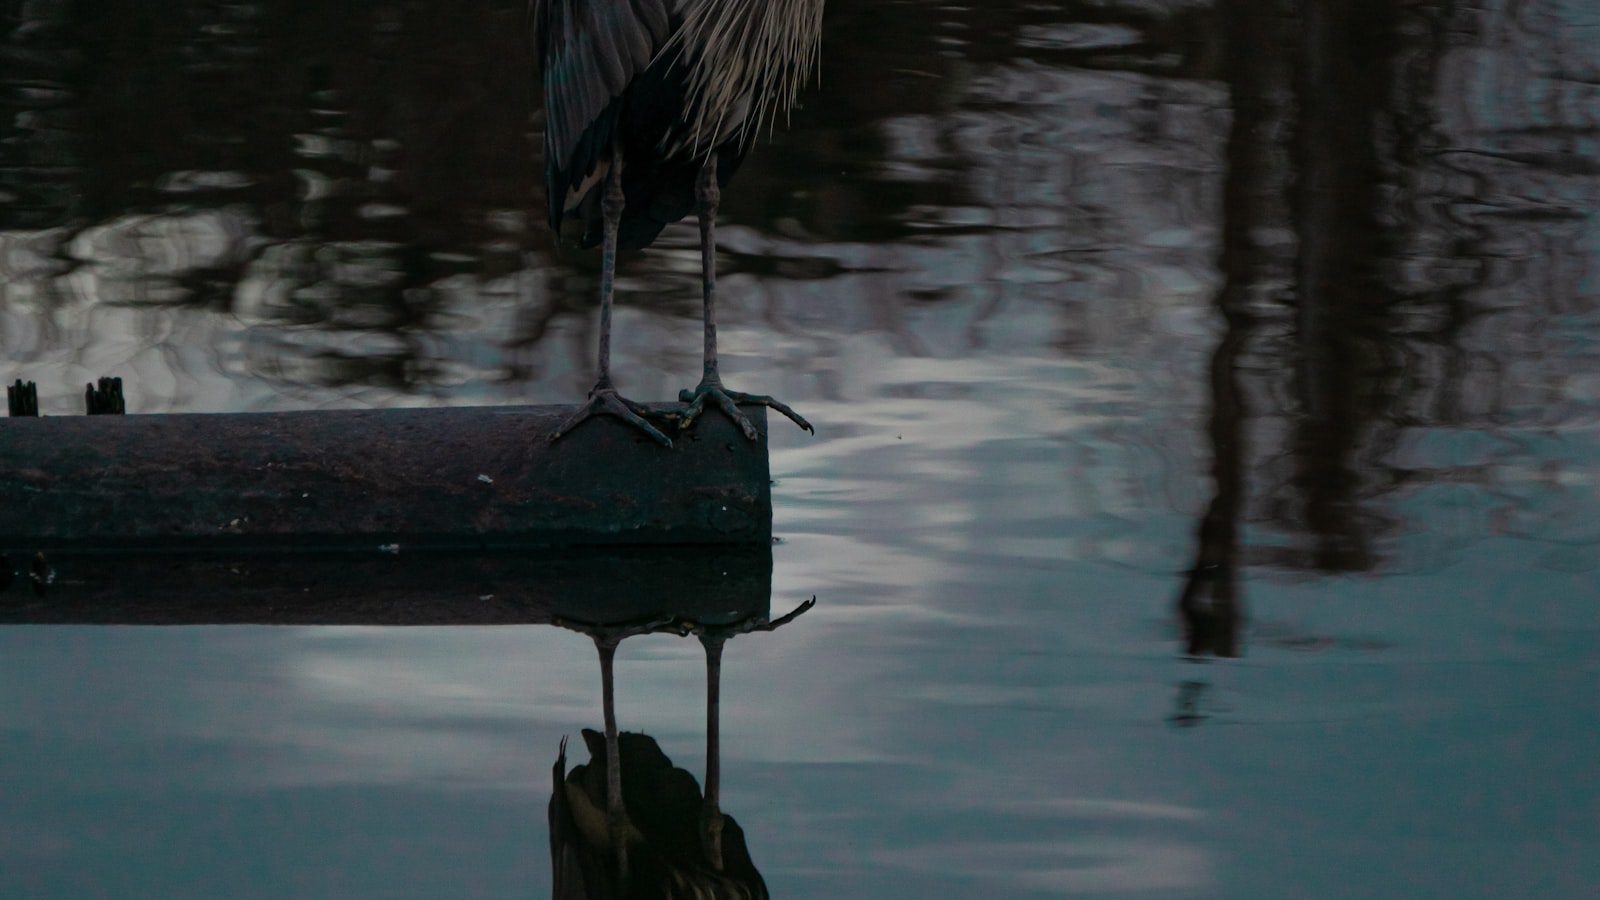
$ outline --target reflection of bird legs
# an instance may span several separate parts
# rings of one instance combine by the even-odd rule
[[[590,418],[603,414],[620,418],[665,446],[672,447],[672,441],[643,418],[655,414],[642,404],[621,397],[612,385],[609,372],[611,323],[618,236],[625,203],[622,185],[623,160],[620,149],[614,149],[602,199],[603,235],[601,286],[601,311],[598,359],[599,377],[584,406],[549,436],[549,441],[554,442]]]
[[[723,871],[722,836],[724,821],[719,805],[720,783],[720,729],[719,716],[721,655],[727,637],[702,635],[700,639],[706,654],[707,676],[707,714],[705,787],[701,818],[701,833],[702,849],[709,864],[718,872]]]
[[[758,631],[773,631],[796,619],[816,605],[815,596],[774,621],[762,613],[729,623],[704,623],[678,617],[663,617],[610,624],[587,623],[567,618],[552,619],[552,624],[591,635],[601,662],[606,754],[606,815],[610,841],[614,847],[620,882],[625,888],[628,876],[627,838],[630,829],[621,786],[621,754],[614,699],[614,659],[616,648],[628,637],[652,633],[697,634],[705,650],[707,661],[707,754],[705,784],[701,815],[701,843],[705,859],[715,872],[724,871],[723,838],[725,819],[720,810],[720,675],[722,648],[732,637]]]
[[[603,707],[606,749],[607,819],[610,836],[615,852],[620,883],[626,885],[628,878],[628,868],[625,820],[626,815],[621,790],[621,769],[618,731],[615,712],[613,666],[615,651],[621,640],[596,637],[595,642],[600,659],[602,675]]]
[[[757,631],[772,631],[792,621],[815,605],[814,597],[777,620],[769,620],[764,616],[755,616],[725,626],[700,626],[695,629],[706,653],[707,685],[706,770],[701,820],[701,839],[703,853],[714,871],[723,871],[722,837],[725,820],[720,810],[720,679],[722,652],[726,642],[736,635]]]
[[[714,296],[715,288],[715,219],[720,201],[720,190],[717,171],[718,155],[714,150],[702,166],[696,185],[697,209],[701,234],[704,308],[704,344],[703,377],[697,388],[680,392],[680,401],[690,405],[680,414],[679,429],[688,429],[703,411],[709,401],[737,424],[749,440],[757,440],[758,433],[753,424],[737,408],[738,403],[766,406],[779,412],[807,431],[814,433],[812,426],[789,406],[769,396],[748,394],[726,389],[719,378]]]
[[[782,617],[772,621],[763,615],[751,616],[736,622],[723,624],[688,623],[684,633],[693,632],[703,639],[710,637],[724,641],[738,635],[759,631],[768,632],[773,631],[791,622],[815,606],[817,599],[813,596]]]
[[[792,621],[812,608],[816,603],[816,598],[812,597],[787,614],[773,621],[764,615],[753,615],[731,623],[718,624],[671,616],[637,619],[626,622],[603,624],[590,622],[570,617],[553,617],[550,624],[588,635],[598,643],[607,642],[614,647],[627,638],[645,634],[670,633],[685,636],[690,634],[719,636],[725,639],[757,631],[773,631]]]

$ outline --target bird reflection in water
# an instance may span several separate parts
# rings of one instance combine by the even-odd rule
[[[591,760],[568,771],[564,738],[555,764],[549,814],[553,880],[552,898],[767,898],[767,889],[751,858],[740,826],[720,809],[720,677],[723,646],[735,636],[758,631],[772,631],[796,619],[815,604],[815,597],[774,621],[764,612],[737,611],[723,623],[675,616],[609,625],[558,619],[556,624],[590,635],[596,646],[601,667],[604,734],[586,729],[581,733]],[[654,633],[696,634],[705,651],[707,672],[706,768],[704,794],[692,774],[674,765],[650,735],[618,731],[615,712],[614,661],[617,648],[627,637]]]

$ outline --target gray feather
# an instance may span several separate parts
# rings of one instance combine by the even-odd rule
[[[546,143],[557,168],[566,168],[583,133],[649,64],[670,37],[667,0],[535,0],[535,39],[543,73],[546,108]]]

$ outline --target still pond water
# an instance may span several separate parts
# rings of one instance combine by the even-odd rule
[[[722,312],[723,372],[733,387],[777,394],[819,426],[816,438],[774,422],[773,617],[816,595],[817,607],[780,629],[727,642],[721,678],[721,808],[738,822],[753,863],[774,897],[1594,897],[1600,888],[1600,14],[1584,0],[1384,3],[1341,0],[829,1],[821,85],[725,192]],[[130,413],[576,401],[592,382],[596,268],[544,229],[524,0],[331,4],[32,0],[4,5],[0,54],[0,378],[37,380],[45,414],[76,412],[82,383],[112,373],[128,380]],[[571,767],[589,760],[579,732],[602,725],[600,668],[588,637],[559,628],[19,627],[0,629],[0,897],[546,896],[553,875],[545,815],[562,737]],[[613,367],[630,396],[666,399],[698,377],[697,236],[686,224],[623,265]],[[703,779],[706,658],[693,638],[649,634],[626,640],[616,654],[616,718]]]

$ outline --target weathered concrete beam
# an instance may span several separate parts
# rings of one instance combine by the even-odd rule
[[[561,624],[583,631],[642,628],[662,631],[688,623],[720,625],[768,614],[772,565],[771,546],[699,546],[695,547],[581,548],[523,553],[403,552],[397,556],[378,554],[66,554],[47,555],[42,566],[12,554],[0,576],[0,625],[48,624],[186,625],[199,624],[371,625],[460,625]]]
[[[708,414],[666,450],[611,418],[593,419],[553,445],[545,439],[572,410],[568,407],[484,407],[260,413],[0,418],[0,551],[183,549],[207,548],[377,549],[398,544],[400,552],[425,547],[514,548],[595,544],[771,543],[771,502],[764,408],[745,408],[763,438],[748,442],[724,416]]]

